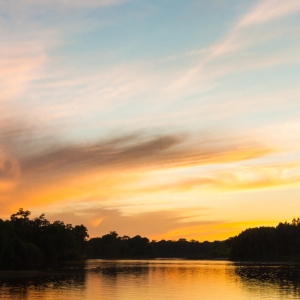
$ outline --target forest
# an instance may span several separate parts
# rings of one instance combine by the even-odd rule
[[[73,226],[60,221],[49,222],[43,214],[36,218],[30,219],[31,213],[20,208],[18,212],[12,215],[9,220],[0,220],[0,270],[23,270],[56,269],[61,267],[67,261],[81,261],[91,258],[118,259],[143,259],[166,258],[199,259],[229,259],[235,261],[300,261],[300,219],[293,219],[291,223],[280,223],[275,227],[263,227],[247,229],[236,236],[223,241],[201,242],[193,240],[189,241],[183,238],[176,241],[172,240],[151,241],[147,238],[139,235],[133,237],[125,236],[120,236],[114,231],[100,237],[89,239],[87,228],[83,225]]]

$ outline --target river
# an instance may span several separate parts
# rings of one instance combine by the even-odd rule
[[[41,300],[93,300],[97,299],[106,300],[135,300],[190,299],[212,300],[259,299],[300,299],[300,265],[263,263],[259,264],[247,263],[235,263],[227,261],[161,260],[87,260],[83,266],[74,266],[58,272],[49,271],[45,272],[0,272],[0,299],[11,300]]]

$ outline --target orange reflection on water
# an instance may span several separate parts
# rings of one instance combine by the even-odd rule
[[[89,274],[87,278],[87,291],[89,291],[88,299],[94,295],[103,295],[104,299],[181,299],[240,299],[237,290],[239,290],[240,282],[235,279],[234,268],[232,264],[227,262],[195,261],[171,260],[155,260],[153,261],[129,261],[107,262],[99,272]]]
[[[161,300],[169,299],[210,300],[231,299],[235,300],[250,299],[254,300],[269,299],[300,299],[300,271],[298,265],[284,264],[242,264],[225,261],[160,260],[88,260],[85,266],[85,271],[72,269],[56,272],[37,272],[33,273],[27,272],[20,273],[0,272],[0,300],[38,300],[42,299],[49,300],[92,300],[96,299],[107,300],[148,300],[152,299]]]

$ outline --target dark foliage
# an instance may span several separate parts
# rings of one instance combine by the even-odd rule
[[[31,212],[25,211],[21,208],[16,214],[13,214],[9,220],[4,221],[0,219],[0,269],[20,270],[23,269],[35,269],[56,268],[63,262],[69,260],[75,260],[84,258],[84,253],[85,242],[88,237],[87,230],[83,225],[72,227],[72,225],[57,221],[51,223],[42,215],[34,219],[29,218]]]
[[[296,219],[293,219],[292,223],[281,223],[276,227],[263,227],[247,229],[237,236],[234,240],[232,247],[230,258],[233,260],[277,261],[300,261],[300,218]]]

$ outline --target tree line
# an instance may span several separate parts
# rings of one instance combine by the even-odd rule
[[[83,225],[73,226],[60,221],[49,222],[43,214],[36,218],[30,220],[30,212],[22,209],[12,215],[9,220],[0,220],[0,270],[16,270],[58,268],[66,261],[83,260],[90,258],[123,259],[181,258],[190,259],[230,259],[236,261],[300,261],[300,219],[293,219],[292,223],[281,223],[274,227],[263,227],[247,229],[236,236],[223,241],[207,242],[209,241],[199,242],[194,240],[188,241],[183,238],[176,241],[171,240],[151,241],[147,238],[139,235],[133,237],[125,236],[120,236],[114,231],[100,237],[89,239],[87,228]]]
[[[153,240],[150,242],[148,238],[137,235],[131,238],[128,236],[120,236],[114,231],[99,238],[92,238],[87,242],[86,253],[89,258],[136,258],[140,259],[147,258],[175,258],[200,259],[227,258],[229,255],[231,240],[210,242],[206,241],[201,243],[195,240],[187,241],[186,239],[182,238],[177,241],[169,240],[165,240],[157,241]]]

